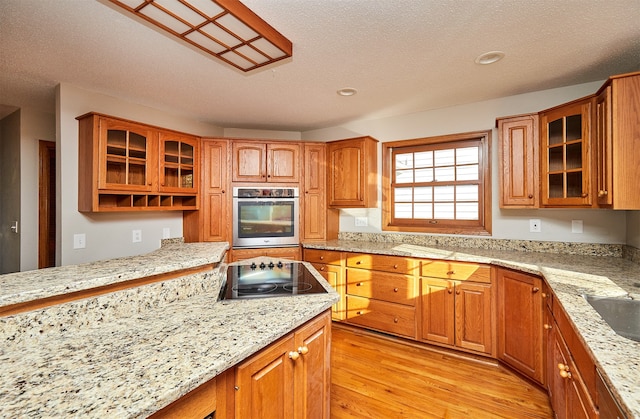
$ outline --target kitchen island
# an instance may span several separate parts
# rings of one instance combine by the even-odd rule
[[[549,285],[557,299],[568,315],[576,330],[590,352],[598,369],[604,373],[605,379],[629,417],[640,418],[640,343],[617,335],[581,295],[586,294],[611,297],[632,296],[637,299],[640,295],[640,265],[618,257],[497,249],[490,246],[483,248],[473,248],[457,246],[408,244],[400,240],[393,241],[339,240],[316,243],[304,243],[304,249],[315,249],[443,260],[480,263],[514,270],[543,277]]]
[[[58,268],[59,272],[74,273],[73,278],[67,278],[70,288],[116,281],[119,274],[124,281],[148,271],[156,258],[166,264],[190,265],[189,252],[197,264],[213,263],[216,267],[204,271],[0,318],[2,380],[0,384],[0,417],[108,417],[131,418],[145,417],[161,409],[327,310],[339,298],[320,275],[314,273],[329,293],[247,300],[217,301],[224,274],[224,264],[220,265],[228,244],[200,244],[193,245],[177,244],[169,249],[161,249],[148,260],[143,256],[118,261],[122,268],[111,274],[102,270],[109,261],[97,263],[97,270],[93,273],[89,265]],[[50,275],[55,293],[64,286],[65,279]],[[15,301],[19,292],[12,291],[5,300]],[[131,274],[125,265],[124,260],[137,263],[130,266]],[[42,296],[46,287],[40,287],[37,296]],[[26,278],[29,273],[11,274]]]

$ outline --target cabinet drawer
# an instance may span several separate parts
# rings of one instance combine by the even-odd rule
[[[413,259],[396,256],[366,254],[354,253],[352,254],[347,254],[346,262],[347,267],[351,267],[374,270],[408,274],[414,274],[417,267],[417,261]]]
[[[416,339],[416,327],[415,308],[403,305],[349,295],[346,297],[347,305],[347,320],[349,323],[408,337]]]
[[[342,265],[342,252],[338,251],[327,250],[313,249],[304,249],[304,260],[310,262],[338,265]]]
[[[487,283],[491,283],[491,271],[489,266],[479,265],[479,264],[444,261],[423,260],[421,263],[421,276],[426,276],[454,280],[466,280]]]
[[[416,282],[414,277],[406,275],[380,272],[352,268],[347,271],[347,293],[353,295],[407,305],[415,306],[416,294]]]

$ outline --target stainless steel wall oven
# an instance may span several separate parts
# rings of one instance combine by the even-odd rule
[[[298,188],[274,187],[269,188],[261,187],[233,187],[233,247],[274,247],[295,246],[299,245],[299,195]]]

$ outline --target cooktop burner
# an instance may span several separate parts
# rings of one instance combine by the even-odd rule
[[[220,295],[221,299],[240,299],[259,298],[323,293],[327,292],[310,271],[301,262],[293,262],[271,261],[265,264],[265,262],[228,266],[226,280]]]

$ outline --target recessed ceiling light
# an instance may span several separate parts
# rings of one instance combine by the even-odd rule
[[[491,64],[496,62],[505,57],[505,53],[501,51],[492,51],[481,54],[475,60],[475,64],[486,65]]]
[[[356,94],[357,92],[358,91],[354,88],[346,87],[348,88],[343,88],[338,90],[337,93],[338,95],[345,96],[352,96]]]

